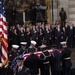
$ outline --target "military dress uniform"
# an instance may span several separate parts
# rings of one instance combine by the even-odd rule
[[[41,75],[50,75],[50,58],[51,54],[47,51],[43,51],[41,55],[39,56],[41,63],[40,69],[41,71]]]
[[[63,75],[70,75],[71,65],[72,67],[71,58],[70,60],[71,54],[71,50],[66,47],[66,49],[65,47],[63,51],[62,52],[62,65],[63,71]]]
[[[30,70],[31,75],[38,75],[39,73],[39,69],[40,61],[38,56],[33,53],[31,54],[29,54],[31,55],[26,58],[24,63],[26,67],[28,67]],[[32,50],[32,49],[33,48],[29,49]],[[34,50],[33,49],[33,51],[34,51]]]
[[[31,44],[27,49],[28,54],[29,53],[31,48],[34,48],[34,52],[38,51],[37,50],[36,46],[37,42],[33,40],[31,40]]]
[[[62,67],[61,63],[62,55],[61,53],[56,50],[54,50],[52,54],[53,56],[51,68],[52,70],[52,75],[61,75]]]
[[[17,68],[16,71],[15,75],[31,75],[29,69],[23,66],[22,68]]]
[[[17,53],[19,46],[17,45],[12,45],[12,49],[8,54],[8,58],[10,63],[12,63],[13,59],[18,55]]]
[[[11,61],[12,63],[13,60],[18,54],[12,51],[11,50],[8,54],[8,58],[10,62]]]
[[[21,47],[18,51],[18,55],[22,55],[28,53],[26,48],[27,46],[26,47],[27,43],[28,42],[21,42],[20,45],[21,43]]]
[[[18,58],[17,61],[17,68],[15,69],[15,73],[13,74],[18,75],[31,75],[30,72],[29,68],[25,67],[24,64],[25,63],[21,63],[25,61],[24,60],[21,56],[21,58]],[[18,63],[20,64],[22,65],[18,65]]]

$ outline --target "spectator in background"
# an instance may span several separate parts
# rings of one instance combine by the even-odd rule
[[[21,26],[20,30],[19,34],[18,34],[20,42],[23,41],[25,41],[25,37],[24,28],[22,27]]]
[[[31,35],[30,28],[28,26],[26,29],[26,35],[25,39],[27,43],[27,47],[31,46],[30,45]]]
[[[74,36],[75,32],[74,34],[75,29],[74,25],[71,23],[70,23],[68,31],[68,37],[67,35],[68,39],[67,42],[69,48],[73,48],[74,46]]]
[[[60,47],[60,43],[62,39],[63,30],[62,29],[60,26],[60,24],[58,25],[57,26],[55,30],[55,37],[57,49],[61,48]]]
[[[38,31],[36,29],[35,25],[32,26],[31,34],[32,40],[37,41],[38,39]]]
[[[46,25],[46,29],[44,31],[44,40],[48,41],[47,42],[48,49],[49,48],[50,48],[52,36],[51,28],[50,30],[48,25]]]
[[[39,47],[42,43],[43,38],[44,34],[42,28],[39,29],[38,38],[38,45]]]
[[[13,40],[12,38],[13,42],[12,40],[13,44],[19,44],[19,39],[18,41],[19,38],[17,32],[16,28],[15,30],[14,28],[13,32],[12,36],[13,34]]]

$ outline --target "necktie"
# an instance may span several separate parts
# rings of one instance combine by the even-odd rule
[[[18,72],[22,71],[21,70],[21,68],[18,68]]]

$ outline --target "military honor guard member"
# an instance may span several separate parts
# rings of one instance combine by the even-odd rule
[[[46,43],[47,43],[46,40],[42,40],[42,45],[38,47],[39,51],[43,51],[47,49],[48,49],[48,47]]]
[[[62,62],[62,55],[58,50],[57,48],[56,50],[56,46],[52,46],[53,53],[52,54],[51,65],[51,69],[52,75],[61,75],[62,69],[61,60]]]
[[[30,46],[28,48],[28,52],[29,54],[29,50],[32,48],[34,48],[34,52],[38,51],[37,50],[36,46],[37,42],[33,40],[29,41],[31,42]]]
[[[36,50],[34,48],[30,48],[29,52],[30,54],[31,55],[26,58],[24,63],[26,67],[28,67],[30,70],[31,75],[38,75],[39,73],[39,69],[40,61],[38,56],[34,54],[34,50]]]
[[[43,44],[43,45],[40,46],[40,47],[42,51],[41,56],[40,54],[39,58],[41,62],[40,67],[41,75],[50,75],[50,59],[51,55],[47,50],[47,46]]]
[[[71,51],[67,46],[67,42],[63,41],[65,42],[61,42],[63,50],[62,53],[62,65],[63,71],[63,75],[70,75],[71,67],[72,66],[71,59]]]
[[[28,42],[21,42],[20,45],[21,43],[21,47],[18,51],[18,55],[20,55],[28,53],[26,48],[27,46],[26,47],[27,43]]]
[[[15,71],[15,75],[31,75],[30,72],[29,68],[26,68],[24,65],[24,60],[21,56],[21,58],[18,58],[17,61],[17,67]]]
[[[18,55],[18,50],[19,46],[14,44],[13,46],[12,44],[12,49],[8,54],[8,58],[10,62],[12,62],[14,58]]]

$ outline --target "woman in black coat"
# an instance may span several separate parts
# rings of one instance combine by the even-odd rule
[[[18,44],[19,43],[18,36],[16,29],[14,29],[13,32],[12,36],[13,34],[13,42],[12,40],[13,44]]]
[[[26,32],[26,37],[27,47],[31,46],[30,45],[31,35],[30,29],[31,28],[27,27]]]
[[[38,35],[38,45],[41,46],[44,34],[43,36],[43,31],[40,27]]]

